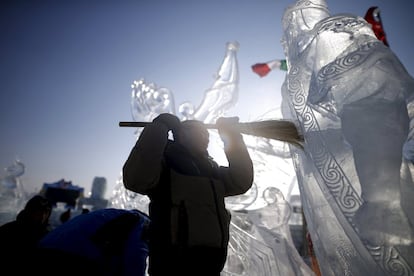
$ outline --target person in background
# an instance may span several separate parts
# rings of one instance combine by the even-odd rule
[[[199,275],[218,276],[225,265],[229,235],[230,214],[225,207],[224,197],[243,194],[249,190],[253,183],[253,165],[241,133],[233,126],[239,121],[238,117],[220,118],[216,122],[220,136],[224,143],[224,149],[228,162],[228,166],[219,166],[208,153],[209,133],[202,122],[194,120],[181,121],[174,115],[165,112],[154,119],[152,123],[144,128],[136,144],[132,149],[123,167],[123,182],[126,188],[135,192],[146,195],[150,198],[149,215],[151,220],[149,234],[149,271],[150,276],[171,275]],[[172,132],[173,140],[169,139],[169,131]]]
[[[4,224],[0,228],[0,247],[2,251],[2,258],[1,256],[2,268],[9,272],[6,268],[10,269],[18,274],[19,271],[30,270],[31,264],[36,254],[37,244],[50,230],[49,225],[49,220],[52,210],[52,206],[46,198],[40,195],[36,195],[28,200],[23,210],[19,212],[15,220]]]
[[[68,221],[72,217],[71,208],[68,208],[67,210],[62,213],[59,217],[59,219],[62,224]]]

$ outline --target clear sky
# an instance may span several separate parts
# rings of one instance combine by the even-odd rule
[[[280,106],[280,89],[284,76],[283,71],[274,71],[262,79],[251,71],[250,65],[284,57],[281,43],[281,18],[284,9],[294,1],[286,0],[112,0],[46,0],[2,0],[0,4],[0,120],[1,124],[0,155],[0,177],[5,175],[4,169],[17,158],[26,165],[26,171],[21,180],[27,192],[38,191],[44,182],[51,183],[63,178],[85,188],[88,193],[95,176],[107,177],[109,195],[120,175],[121,168],[135,142],[134,129],[118,127],[118,122],[132,120],[130,108],[131,83],[139,77],[168,88],[174,93],[177,106],[184,101],[191,101],[197,106],[214,80],[214,75],[222,60],[226,42],[239,41],[238,58],[240,74],[239,102],[229,115],[237,115],[243,120],[254,119],[268,110]],[[413,2],[404,0],[361,0],[357,1],[327,0],[331,14],[348,13],[363,16],[370,6],[380,7],[385,30],[390,46],[403,63],[410,74],[414,75],[413,44]]]

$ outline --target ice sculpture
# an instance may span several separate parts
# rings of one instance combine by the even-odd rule
[[[25,170],[25,166],[24,165],[21,161],[17,160],[15,160],[13,164],[5,168],[6,174],[6,176],[2,177],[1,180],[1,187],[4,189],[13,191],[16,197],[17,196],[21,196],[22,192],[23,192],[20,180],[20,176],[24,175]]]
[[[194,111],[193,118],[195,118],[206,123],[214,123],[218,117],[222,116],[225,112],[236,104],[238,99],[238,93],[239,75],[236,54],[239,49],[239,45],[237,41],[232,43],[227,43],[226,48],[226,54],[218,71],[216,79],[211,88],[205,91],[204,97],[198,108]]]
[[[171,91],[164,87],[158,87],[153,83],[146,83],[145,79],[141,79],[133,82],[132,87],[132,95],[131,106],[132,116],[135,121],[150,121],[155,118],[158,114],[166,112],[175,114],[183,120],[195,118],[206,123],[212,123],[226,111],[237,103],[238,95],[238,88],[239,76],[237,60],[236,56],[239,49],[239,42],[228,42],[226,46],[225,56],[219,69],[215,81],[209,89],[205,91],[203,99],[197,109],[191,102],[183,102],[178,108],[178,115],[176,110],[174,97]]]
[[[414,275],[414,238],[413,234],[414,216],[412,212],[414,208],[413,159],[410,155],[413,141],[413,109],[414,81],[390,48],[376,38],[369,25],[363,18],[348,14],[331,15],[324,0],[298,1],[286,9],[283,18],[284,35],[282,41],[288,64],[288,72],[282,88],[284,118],[295,120],[301,128],[305,139],[305,151],[291,149],[300,187],[304,212],[320,266],[323,275]]]
[[[232,213],[232,217],[228,259],[222,275],[258,275],[262,276],[289,275],[314,275],[310,269],[301,258],[293,243],[289,229],[288,222],[291,212],[290,207],[285,198],[289,196],[296,181],[293,170],[293,166],[287,145],[283,142],[250,136],[246,136],[246,143],[253,160],[255,169],[255,182],[250,190],[244,195],[226,198],[226,204]],[[167,112],[174,113],[183,120],[194,118],[209,123],[215,122],[218,117],[225,116],[226,112],[237,103],[239,77],[237,60],[238,42],[226,43],[225,56],[218,70],[216,78],[210,88],[205,91],[203,99],[196,109],[192,103],[185,102],[180,105],[177,114],[175,108],[173,93],[166,88],[158,87],[153,83],[146,83],[143,78],[134,82],[132,86],[132,116],[135,121],[150,121],[160,113]],[[111,207],[131,209],[135,208],[147,212],[149,199],[145,196],[140,195],[124,189],[121,175],[110,199]],[[209,152],[214,152],[214,147],[223,147],[217,132],[210,130],[210,141]],[[274,109],[264,114],[262,119],[273,119],[282,117],[280,109]],[[140,128],[135,134],[140,135]]]
[[[5,169],[6,175],[1,177],[0,178],[0,225],[6,222],[13,220],[17,214],[18,211],[24,206],[26,198],[25,197],[25,192],[22,185],[20,177],[24,174],[25,170],[25,166],[20,160],[16,159],[13,163]]]
[[[308,275],[314,275],[308,266],[304,262],[294,246],[291,236],[288,223],[291,213],[290,205],[286,202],[283,195],[280,190],[275,187],[268,187],[263,192],[263,197],[268,204],[263,207],[258,209],[235,211],[232,212],[232,221],[230,229],[230,241],[228,258],[224,269],[222,275],[267,275],[271,276]]]

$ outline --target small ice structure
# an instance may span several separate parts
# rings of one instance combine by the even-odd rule
[[[15,219],[17,212],[21,210],[26,202],[25,192],[22,184],[20,178],[25,172],[25,166],[20,160],[15,160],[13,164],[12,164],[6,168],[5,167],[6,175],[0,178],[0,225]]]

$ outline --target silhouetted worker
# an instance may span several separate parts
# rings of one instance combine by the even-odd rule
[[[18,213],[16,220],[6,223],[0,227],[0,245],[2,252],[1,262],[3,271],[11,271],[6,269],[12,269],[16,275],[20,275],[19,272],[29,271],[32,264],[33,258],[36,254],[37,245],[38,241],[42,238],[50,231],[49,226],[49,220],[52,210],[52,206],[46,198],[40,195],[35,195],[27,202],[23,210]]]
[[[173,114],[163,113],[153,120],[153,123],[145,127],[123,167],[123,181],[126,188],[135,192],[149,196],[151,201],[149,207],[150,222],[149,263],[149,274],[153,276],[166,275],[220,275],[226,261],[229,236],[230,213],[225,209],[224,197],[242,194],[251,188],[253,181],[253,165],[242,136],[233,125],[238,122],[238,117],[219,118],[217,122],[219,133],[224,143],[226,156],[229,163],[228,167],[220,166],[210,157],[208,152],[209,134],[202,122],[193,120],[181,122]],[[175,141],[167,138],[171,129]]]

